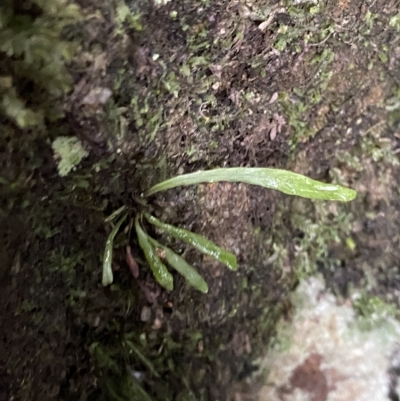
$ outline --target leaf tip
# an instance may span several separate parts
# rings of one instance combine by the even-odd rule
[[[112,272],[110,276],[109,274],[103,275],[102,281],[102,285],[105,287],[111,285],[113,283],[113,279]]]
[[[341,189],[339,193],[339,200],[345,202],[349,202],[354,200],[357,196],[357,192],[354,190],[350,188],[342,187],[341,188],[339,187]]]
[[[238,267],[237,259],[235,255],[232,254],[232,257],[230,261],[229,260],[230,269],[233,271],[237,271]]]
[[[351,189],[349,189],[348,196],[348,200],[350,201],[354,200],[357,196],[357,192],[355,190]]]
[[[207,294],[209,289],[207,283],[204,287],[200,288],[200,290],[203,294]]]

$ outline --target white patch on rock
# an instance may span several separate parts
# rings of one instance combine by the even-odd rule
[[[300,284],[294,296],[295,309],[293,318],[290,323],[282,321],[278,328],[277,339],[279,343],[267,356],[263,362],[262,367],[267,373],[266,384],[260,391],[258,401],[389,401],[391,358],[399,348],[400,334],[400,323],[386,315],[381,324],[368,331],[363,329],[350,301],[340,305],[336,297],[326,291],[322,282],[315,278],[310,278]]]
[[[158,6],[160,6],[165,5],[171,1],[172,0],[154,0],[154,3]]]
[[[91,89],[89,93],[83,98],[82,103],[83,104],[85,105],[96,106],[100,104],[105,104],[111,96],[112,95],[112,91],[108,88],[97,87],[92,89]]]

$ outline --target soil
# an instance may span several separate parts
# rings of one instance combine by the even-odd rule
[[[177,400],[242,400],[253,397],[258,384],[248,384],[272,338],[278,318],[290,312],[289,294],[303,276],[320,273],[329,288],[345,299],[355,287],[365,289],[365,293],[400,307],[400,208],[399,195],[400,173],[398,157],[400,146],[400,30],[399,3],[394,0],[313,2],[301,1],[231,1],[131,2],[129,18],[121,19],[117,5],[79,0],[84,20],[65,34],[80,42],[80,49],[69,68],[75,82],[73,91],[64,99],[65,119],[49,124],[46,137],[20,131],[1,145],[2,178],[16,185],[4,188],[0,221],[1,292],[0,400]],[[148,231],[180,253],[199,270],[209,285],[208,295],[197,292],[176,275],[173,292],[162,290],[152,276],[127,222],[115,241],[113,266],[115,279],[112,286],[102,288],[101,275],[104,244],[112,226],[103,220],[124,204],[132,219],[142,206],[136,201],[144,189],[168,177],[197,170],[231,166],[278,167],[357,189],[357,199],[349,204],[309,201],[242,184],[217,183],[174,189],[150,198],[149,205],[159,219],[203,235],[237,255],[240,268],[235,273],[146,225]],[[59,178],[49,142],[60,134],[76,135],[89,151],[89,156],[67,177]],[[113,97],[106,103],[86,104],[82,101],[92,88],[111,88]],[[128,243],[139,266],[139,278],[132,277],[125,255]]]

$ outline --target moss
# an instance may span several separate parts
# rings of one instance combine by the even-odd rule
[[[60,110],[57,110],[52,101],[63,94],[70,88],[71,79],[65,68],[65,63],[71,59],[75,49],[75,45],[60,38],[62,31],[66,25],[77,22],[80,18],[79,8],[74,4],[69,4],[63,0],[57,0],[50,2],[39,0],[26,0],[16,3],[8,0],[0,6],[0,74],[3,84],[6,79],[9,85],[0,85],[0,92],[2,99],[0,106],[1,112],[22,128],[42,124],[45,116],[53,119],[60,116]],[[33,90],[27,92],[25,88],[33,84]]]
[[[389,21],[389,25],[395,29],[397,31],[395,32],[400,32],[400,13],[391,17]]]
[[[53,141],[52,146],[54,152],[54,156],[57,162],[58,172],[61,177],[65,176],[83,160],[88,154],[88,153],[83,147],[81,142],[77,138],[73,137],[59,137]]]
[[[124,0],[119,0],[117,3],[116,10],[115,23],[116,25],[115,34],[122,35],[126,34],[127,28],[133,29],[137,31],[142,31],[143,27],[141,23],[141,15],[139,12],[133,11],[127,5]]]
[[[355,294],[353,303],[354,307],[357,312],[359,317],[356,325],[361,329],[366,330],[371,330],[380,328],[388,324],[390,319],[397,319],[400,315],[400,311],[396,305],[384,301],[378,297],[369,295],[366,290],[365,292]]]

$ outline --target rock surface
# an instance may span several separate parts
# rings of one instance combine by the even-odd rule
[[[260,392],[259,401],[357,401],[398,399],[397,379],[394,374],[397,368],[396,356],[399,352],[400,324],[389,316],[369,316],[377,324],[372,324],[370,329],[365,329],[364,318],[357,317],[351,299],[341,304],[334,296],[326,291],[322,282],[312,277],[300,285],[295,295],[294,303],[296,307],[291,323],[283,322],[277,334],[279,345],[264,359],[264,367],[268,374],[264,386]]]

